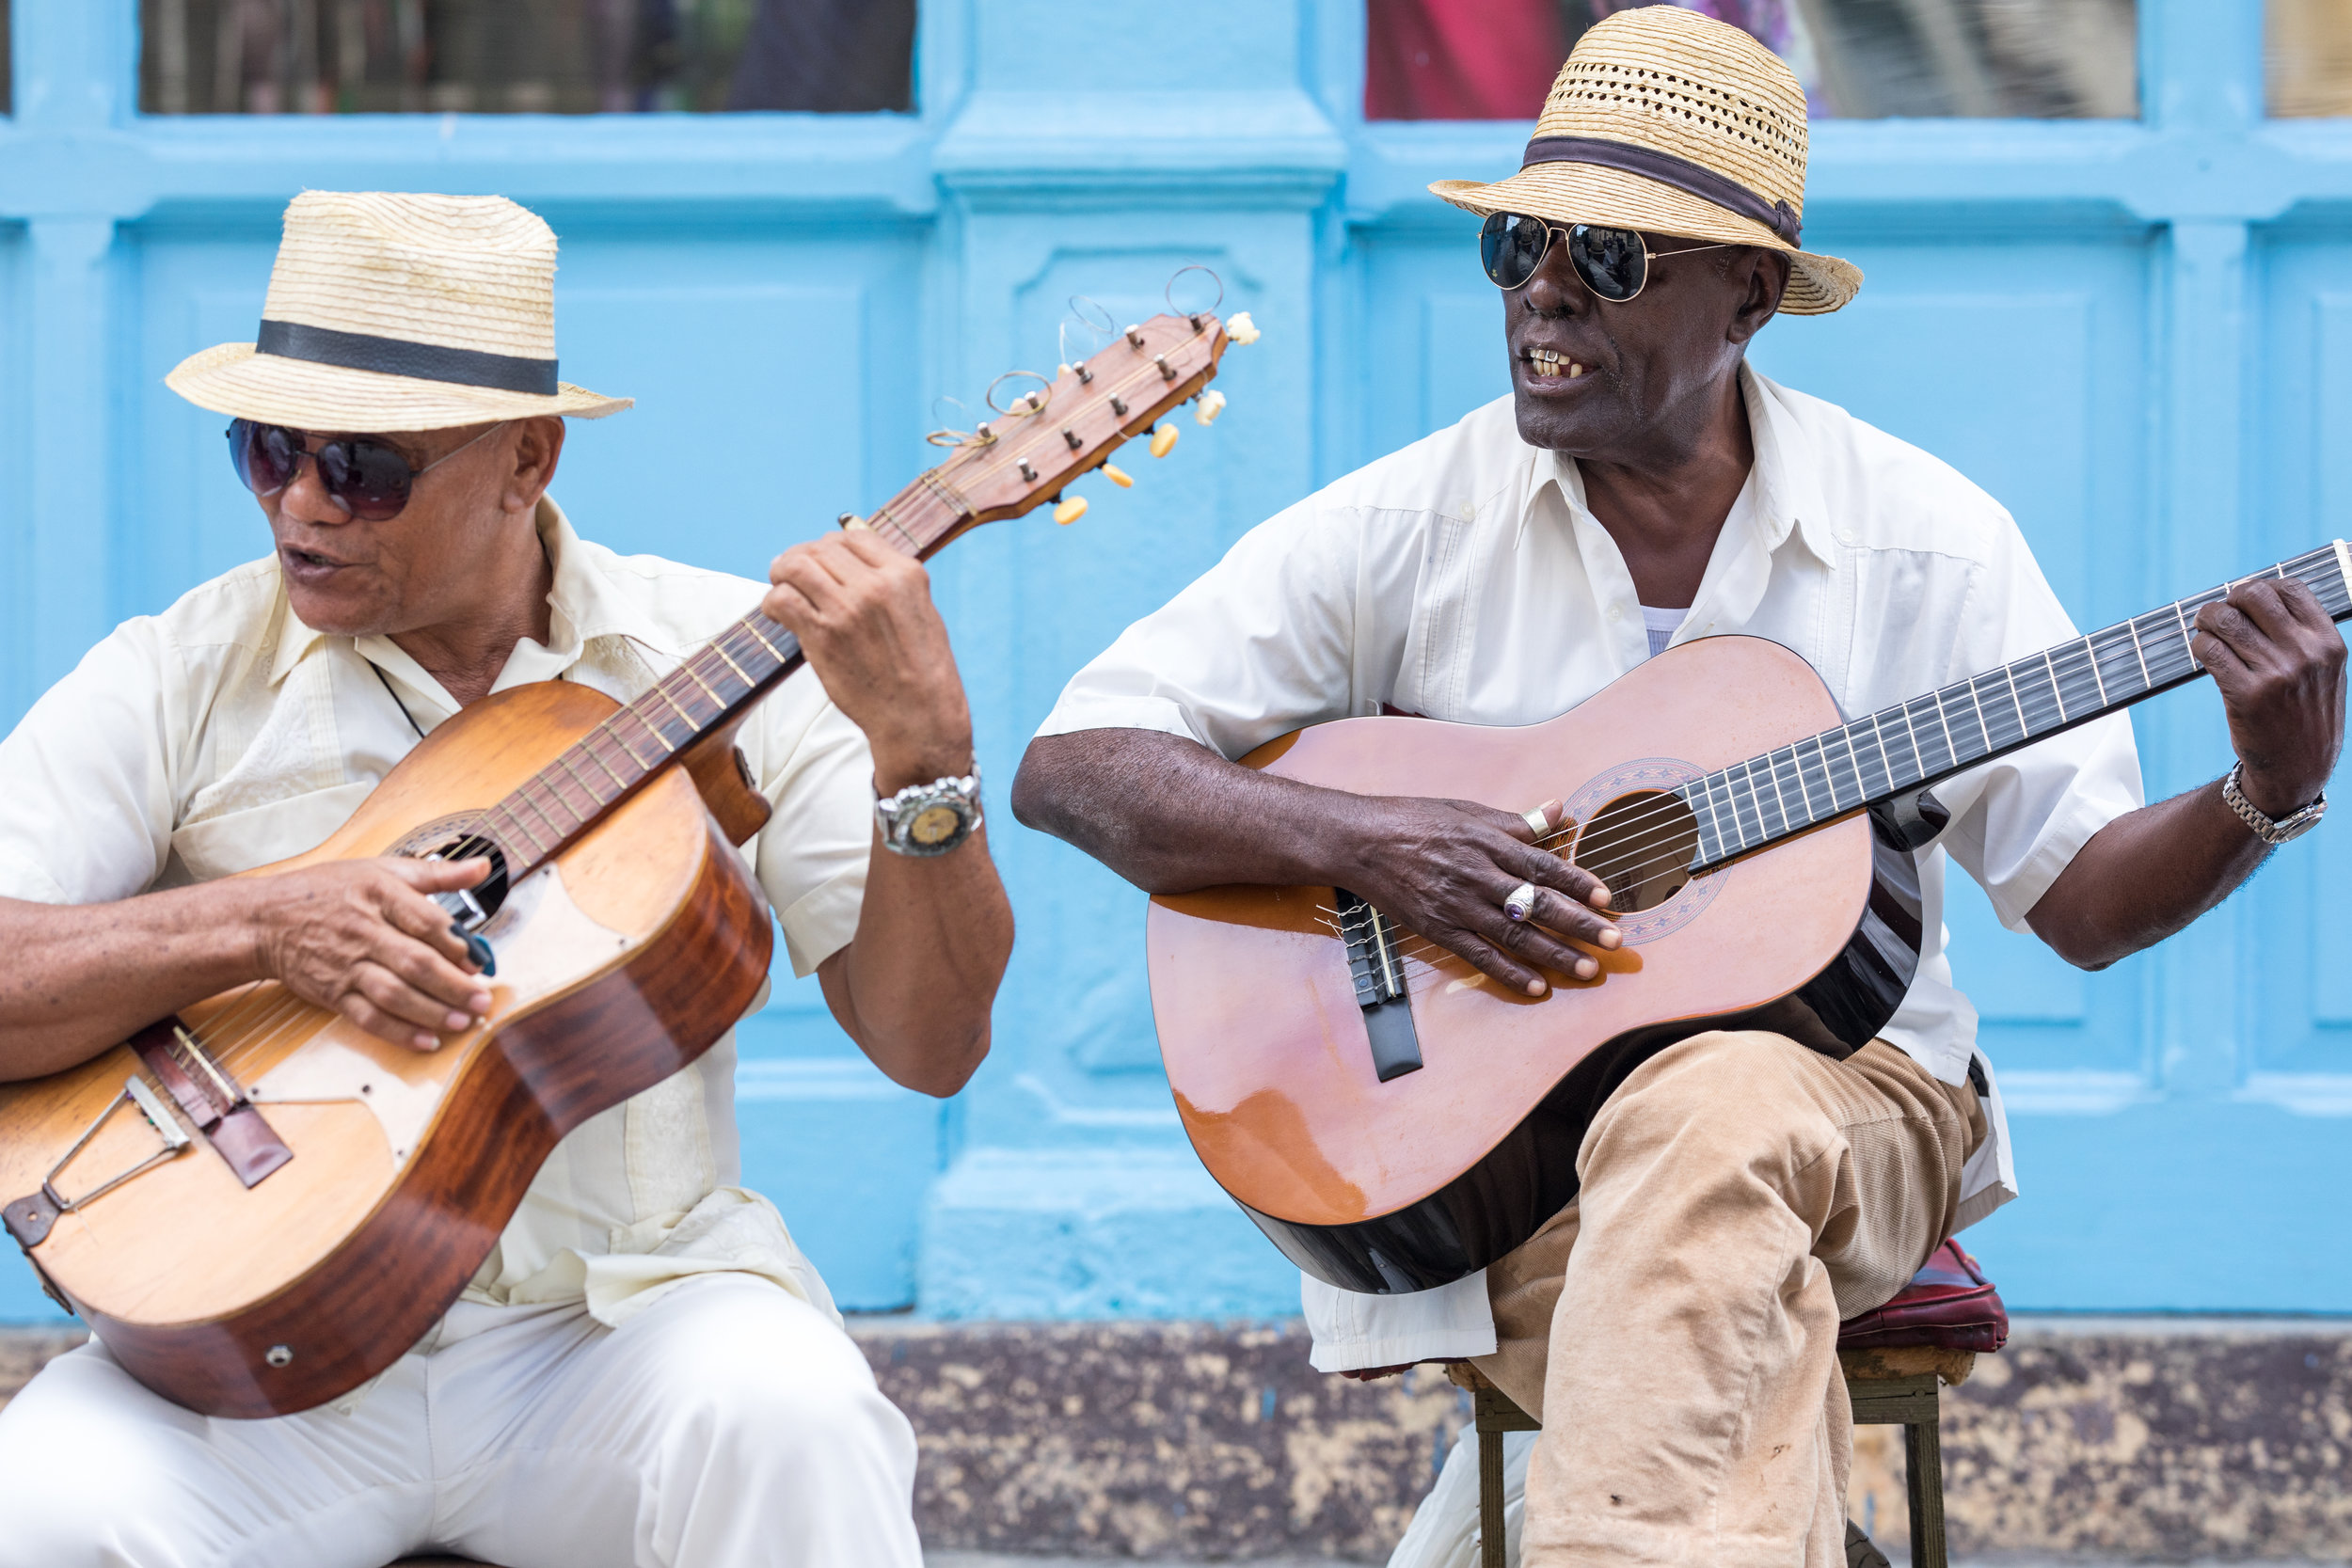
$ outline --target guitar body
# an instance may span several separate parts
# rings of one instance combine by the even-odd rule
[[[1718,1026],[1771,1028],[1840,1058],[1866,1043],[1893,1014],[1915,974],[1921,932],[1909,857],[1883,850],[1867,817],[1851,814],[1692,879],[1686,874],[1695,832],[1661,809],[1661,791],[1840,722],[1837,705],[1814,671],[1793,653],[1765,640],[1723,636],[1668,649],[1555,721],[1509,729],[1403,718],[1351,719],[1316,725],[1268,743],[1242,761],[1273,773],[1358,793],[1470,799],[1518,811],[1560,797],[1581,826],[1569,855],[1612,886],[1626,940],[1590,982],[1553,974],[1545,998],[1510,994],[1456,957],[1401,931],[1393,958],[1410,977],[1410,1035],[1422,1065],[1381,1079],[1333,888],[1232,886],[1153,899],[1147,927],[1152,1005],[1168,1073],[1186,1132],[1208,1169],[1295,1263],[1333,1285],[1371,1293],[1426,1289],[1467,1275],[1512,1250],[1575,1196],[1577,1150],[1594,1110],[1635,1067],[1672,1041]]]
[[[657,1084],[702,1053],[749,1008],[766,974],[772,942],[767,905],[696,791],[702,777],[727,782],[721,768],[665,768],[513,889],[484,933],[497,953],[493,1009],[482,1025],[427,1054],[387,1043],[266,982],[204,1001],[178,1017],[236,1082],[292,1158],[248,1187],[203,1137],[103,1195],[56,1214],[29,1254],[48,1283],[146,1386],[206,1416],[255,1418],[309,1409],[373,1377],[427,1331],[479,1268],[556,1142],[586,1119]],[[422,741],[324,845],[256,875],[327,861],[432,849],[548,766],[618,705],[586,687],[554,681],[514,689],[465,708]],[[97,1131],[55,1177],[55,1191],[77,1196],[159,1153],[159,1135],[124,1090],[143,1061],[128,1044],[52,1078],[0,1087],[0,1200],[37,1194],[79,1137]]]

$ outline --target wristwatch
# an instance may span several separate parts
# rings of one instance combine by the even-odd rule
[[[980,770],[976,759],[971,773],[961,777],[941,777],[929,784],[910,785],[876,802],[875,811],[883,847],[901,855],[931,857],[946,854],[961,846],[983,822],[979,800]]]
[[[2272,846],[2281,845],[2306,832],[2317,825],[2326,811],[2327,800],[2324,793],[2307,804],[2280,818],[2273,819],[2251,803],[2238,787],[2242,763],[2233,767],[2223,782],[2223,800],[2260,839]]]

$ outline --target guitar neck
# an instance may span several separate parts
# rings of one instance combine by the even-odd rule
[[[747,711],[805,661],[797,637],[757,610],[734,624],[631,702],[625,705],[485,815],[475,832],[501,847],[511,880],[517,880],[556,855],[664,768],[737,725]],[[974,520],[933,469],[925,473],[862,524],[883,542],[916,559],[927,559]]]
[[[1835,819],[1899,799],[1975,767],[2177,687],[2205,673],[2188,648],[2196,613],[2236,585],[2228,583],[1714,772],[1679,788],[1699,825],[1699,847],[1692,870],[1699,873]],[[2352,551],[2340,540],[2254,575],[2304,581],[2334,621],[2352,619]]]

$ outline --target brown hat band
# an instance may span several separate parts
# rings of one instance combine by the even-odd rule
[[[256,353],[424,380],[548,396],[559,394],[558,362],[422,343],[263,318],[259,327]]]
[[[1802,223],[1796,212],[1785,199],[1770,203],[1750,188],[1720,173],[1673,154],[1646,147],[1584,136],[1536,137],[1528,144],[1522,166],[1556,162],[1583,163],[1641,176],[1699,198],[1767,227],[1791,246],[1798,245]]]

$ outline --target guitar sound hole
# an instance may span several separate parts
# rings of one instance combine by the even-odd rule
[[[1677,895],[1691,881],[1689,866],[1698,854],[1698,825],[1687,802],[1680,796],[1661,791],[1638,791],[1615,798],[1592,816],[1577,836],[1571,862],[1598,877],[1613,892],[1612,911],[1631,914],[1655,908]]]
[[[469,815],[439,818],[413,830],[389,851],[393,855],[419,858],[437,857],[452,860],[487,856],[491,862],[491,874],[470,891],[485,916],[496,914],[509,892],[508,863],[501,846],[476,832],[476,817]]]

